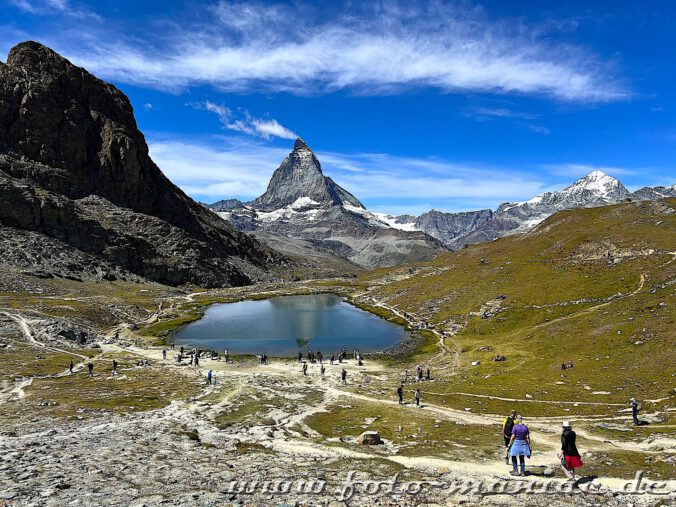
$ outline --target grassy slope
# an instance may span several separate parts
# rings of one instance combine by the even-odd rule
[[[441,394],[433,402],[472,407],[482,411],[505,410],[507,403],[448,396],[457,391],[524,399],[526,393],[538,399],[625,403],[631,394],[645,399],[669,396],[674,393],[674,347],[676,336],[674,321],[676,262],[668,252],[676,250],[676,199],[661,202],[636,203],[560,212],[526,235],[506,238],[441,256],[431,262],[419,266],[377,271],[363,275],[361,282],[382,284],[369,293],[394,307],[418,315],[446,330],[450,321],[466,326],[447,345],[461,350],[458,373],[434,389]],[[486,319],[471,315],[499,294],[507,295],[498,314]],[[531,411],[565,415],[564,408],[523,403]],[[573,360],[575,369],[561,373],[561,362]],[[490,360],[497,353],[507,355],[508,361],[500,364]],[[614,263],[605,255],[610,250],[614,257],[629,255]],[[641,292],[629,296],[640,286],[641,274],[646,278]],[[583,411],[600,412],[617,409],[587,408]],[[609,391],[609,395],[592,395],[592,391]],[[481,360],[481,367],[469,366],[473,360]],[[492,352],[477,351],[482,346],[492,347]],[[593,301],[561,305],[582,299]]]

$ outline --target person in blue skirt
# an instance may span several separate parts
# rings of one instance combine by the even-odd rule
[[[512,434],[509,445],[509,454],[511,457],[513,469],[511,472],[512,475],[516,475],[525,476],[525,457],[531,458],[531,445],[529,431],[528,427],[523,422],[522,415],[517,415],[515,424],[512,430]],[[517,457],[518,457],[520,468],[520,472],[517,467]]]

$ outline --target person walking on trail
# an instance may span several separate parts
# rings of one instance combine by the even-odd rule
[[[213,375],[213,374],[212,370],[209,370],[207,374],[207,385],[212,385]]]
[[[516,414],[516,410],[512,410],[509,416],[505,417],[502,424],[502,433],[506,450],[505,458],[506,464],[510,464],[509,447],[511,440],[512,434],[512,430],[515,424]]]
[[[322,378],[324,378],[326,369],[324,365],[322,363],[320,370],[320,374]]]
[[[228,349],[226,349],[228,348],[224,349],[224,358],[226,365],[228,362]]]
[[[417,406],[419,407],[420,405],[420,400],[421,396],[420,389],[418,388],[416,388],[414,392],[414,397],[416,405]]]
[[[571,425],[568,421],[564,421],[562,424],[563,431],[561,437],[561,453],[560,455],[562,468],[565,474],[570,481],[575,481],[575,469],[584,466],[576,446],[576,434],[572,429]]]
[[[112,368],[111,373],[116,374],[117,374],[117,368],[118,364],[116,360],[113,360],[112,363]]]
[[[71,359],[69,366],[69,373],[72,374],[73,372],[74,364],[72,360]]]
[[[509,450],[512,462],[513,469],[510,474],[514,475],[525,476],[525,457],[531,458],[531,446],[529,430],[524,423],[521,415],[516,416],[515,424],[513,428],[509,446]],[[517,456],[519,460],[520,472],[517,468]]]
[[[401,385],[399,385],[396,392],[397,392],[398,399],[399,405],[403,405],[404,404],[403,399],[404,395],[403,384]]]
[[[166,360],[167,356],[167,352],[165,348],[164,350],[163,348],[162,353],[163,360]]]
[[[195,367],[199,367],[199,355],[197,352],[194,357],[194,363]]]
[[[333,365],[335,360],[335,357],[333,353],[330,358],[330,365]]]
[[[94,367],[92,363],[90,361],[87,366],[88,368],[88,376],[92,377],[93,375],[93,369]]]
[[[427,367],[426,372],[426,380],[429,381],[431,380],[431,372],[429,367]]]
[[[638,414],[641,408],[640,404],[638,402],[633,396],[630,400],[632,412],[633,423],[638,426],[641,424],[639,419],[638,418]]]
[[[342,384],[345,385],[346,385],[346,382],[347,372],[345,368],[343,368],[341,372],[341,376]]]
[[[307,371],[308,365],[307,367],[307,362],[304,362],[302,368],[303,375],[305,376],[307,375]]]

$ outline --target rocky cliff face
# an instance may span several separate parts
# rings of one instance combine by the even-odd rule
[[[278,246],[285,238],[302,241],[324,251],[328,251],[361,267],[368,268],[428,260],[444,249],[440,242],[422,232],[397,230],[381,220],[377,215],[368,211],[359,200],[322,173],[320,162],[302,139],[297,139],[291,152],[273,174],[265,193],[249,203],[231,206],[215,203],[209,207],[241,230],[253,232]]]
[[[149,157],[146,142],[135,121],[132,108],[126,96],[112,85],[100,80],[39,43],[25,42],[11,49],[6,64],[0,64],[0,222],[4,227],[37,232],[137,275],[170,284],[194,283],[202,286],[238,285],[269,277],[269,268],[284,263],[284,258],[255,240],[235,230],[191,199],[167,179]]]

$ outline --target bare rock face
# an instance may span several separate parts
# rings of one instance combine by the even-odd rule
[[[0,64],[0,223],[6,227],[37,232],[137,275],[163,283],[176,284],[192,283],[204,286],[241,285],[270,277],[270,269],[285,263],[285,258],[248,236],[237,231],[187,196],[167,179],[150,158],[144,137],[137,127],[131,105],[125,95],[112,85],[100,80],[39,43],[25,42],[11,49],[6,64]]]

